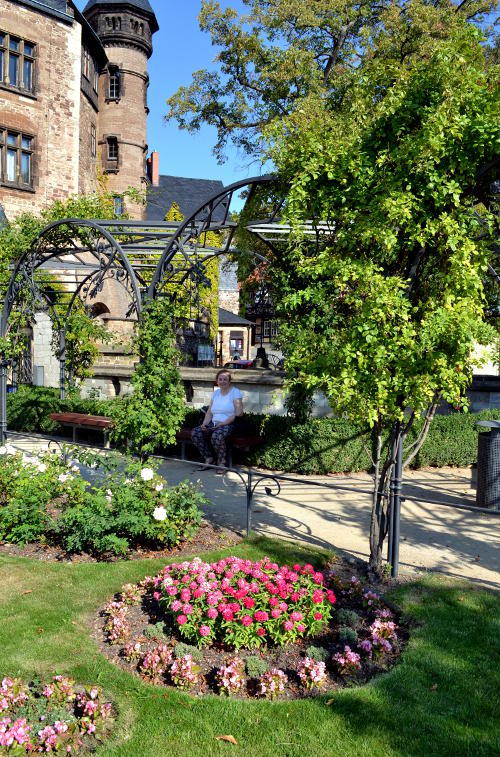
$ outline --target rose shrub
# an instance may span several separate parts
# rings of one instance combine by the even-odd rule
[[[172,547],[194,536],[201,520],[200,506],[207,501],[197,486],[186,481],[172,487],[156,472],[153,465],[143,466],[138,461],[111,454],[106,455],[70,450],[78,459],[43,450],[37,454],[27,455],[17,451],[10,445],[0,446],[0,540],[22,544],[43,539],[47,543],[61,546],[69,552],[87,551],[96,554],[108,553],[124,554],[131,546]],[[95,482],[91,484],[81,476],[80,464],[95,470]]]
[[[232,556],[209,565],[197,557],[191,562],[168,565],[154,580],[156,597],[174,626],[185,639],[200,646],[212,644],[217,640],[223,641],[233,647],[255,647],[267,642],[282,646],[301,637],[316,635],[328,622],[335,599],[334,593],[325,587],[322,573],[314,571],[311,565],[280,566],[266,558],[255,563]]]

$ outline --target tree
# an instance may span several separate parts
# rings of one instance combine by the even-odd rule
[[[262,130],[274,121],[283,119],[300,108],[305,98],[312,96],[325,99],[327,107],[334,108],[341,102],[370,44],[371,37],[385,20],[384,10],[394,8],[396,13],[408,5],[401,0],[395,3],[384,0],[313,0],[242,0],[249,13],[239,15],[234,9],[221,7],[217,0],[203,0],[199,20],[201,29],[211,35],[212,45],[218,49],[214,67],[194,72],[190,86],[183,86],[168,99],[167,120],[175,119],[181,127],[194,134],[205,123],[218,131],[214,154],[223,162],[227,142],[231,141],[247,155],[261,159],[267,155],[261,140]],[[496,5],[495,0],[461,0],[456,10],[462,18],[480,20]],[[426,4],[435,17],[453,7],[446,0]],[[407,40],[404,45],[409,45],[422,40]]]
[[[324,99],[312,95],[300,110],[269,129],[271,153],[281,175],[290,185],[285,215],[294,227],[288,246],[273,269],[284,321],[281,333],[289,370],[296,370],[303,381],[326,392],[334,408],[345,411],[372,430],[375,476],[370,543],[370,567],[379,572],[387,523],[387,476],[392,460],[392,441],[402,424],[402,442],[412,424],[424,413],[423,434],[415,447],[406,451],[408,463],[422,442],[440,398],[462,406],[472,370],[472,354],[475,342],[487,344],[496,334],[486,323],[484,285],[491,242],[499,223],[484,203],[500,150],[500,96],[498,67],[487,66],[478,29],[449,6],[434,6],[418,0],[403,7],[392,6],[380,14],[380,26],[366,44],[362,59],[341,104],[332,109]],[[303,221],[318,218],[314,243],[303,232]]]
[[[499,168],[499,77],[493,47],[485,58],[481,20],[495,3],[465,0],[454,6],[448,0],[354,3],[341,0],[248,0],[249,15],[241,18],[213,2],[204,2],[199,22],[221,49],[216,58],[219,72],[196,72],[192,84],[169,99],[169,116],[193,132],[204,122],[218,128],[217,154],[221,159],[228,139],[251,154],[273,161],[288,195],[283,214],[293,231],[269,267],[282,317],[281,337],[289,371],[311,388],[323,388],[337,412],[345,411],[371,429],[375,475],[370,542],[370,568],[379,572],[387,523],[386,492],[394,438],[404,438],[412,424],[424,414],[423,433],[406,460],[418,450],[441,397],[457,405],[470,380],[474,342],[488,342],[495,335],[485,322],[484,280],[497,220],[488,209],[489,186]],[[315,238],[306,233],[304,221],[313,221]]]

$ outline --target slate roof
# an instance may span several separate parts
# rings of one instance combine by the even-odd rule
[[[117,5],[122,5],[126,4],[131,5],[151,15],[155,15],[151,6],[149,0],[89,0],[84,8],[83,13],[85,13],[96,5],[108,6]],[[56,2],[59,0],[54,0],[52,1]]]
[[[163,221],[166,214],[170,209],[174,201],[179,205],[181,212],[186,219],[202,205],[212,195],[223,188],[223,182],[215,180],[199,179],[160,175],[158,186],[149,188],[146,212],[146,220],[157,221]],[[224,217],[222,207],[214,213],[215,220],[220,220]]]
[[[66,0],[23,0],[24,4],[27,5],[40,12],[44,12],[48,15],[60,18],[66,21],[71,21],[71,16],[68,12]]]
[[[219,307],[218,310],[218,314],[219,326],[255,326],[254,322],[248,320],[238,315]]]

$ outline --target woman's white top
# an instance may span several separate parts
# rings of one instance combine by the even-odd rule
[[[212,415],[214,423],[226,422],[231,416],[235,415],[235,410],[234,401],[242,398],[242,393],[237,387],[231,387],[228,393],[223,395],[220,388],[216,388],[213,393],[211,404]]]

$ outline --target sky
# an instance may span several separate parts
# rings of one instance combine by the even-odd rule
[[[212,151],[216,138],[216,130],[210,127],[204,127],[197,133],[193,135],[179,129],[175,122],[165,123],[164,116],[167,111],[166,99],[181,86],[190,84],[192,72],[204,68],[211,68],[216,51],[211,45],[210,37],[199,30],[197,17],[201,6],[200,0],[149,0],[155,13],[160,29],[153,37],[153,54],[148,63],[150,82],[148,93],[148,104],[150,111],[148,118],[148,140],[149,152],[156,149],[160,155],[160,174],[221,180],[224,185],[259,174],[259,166],[254,163],[250,165],[246,156],[238,155],[235,149],[228,147],[228,159],[225,164],[219,165]],[[86,4],[87,0],[76,0],[76,4],[81,11]],[[241,3],[237,0],[230,4],[236,8],[241,7]]]

